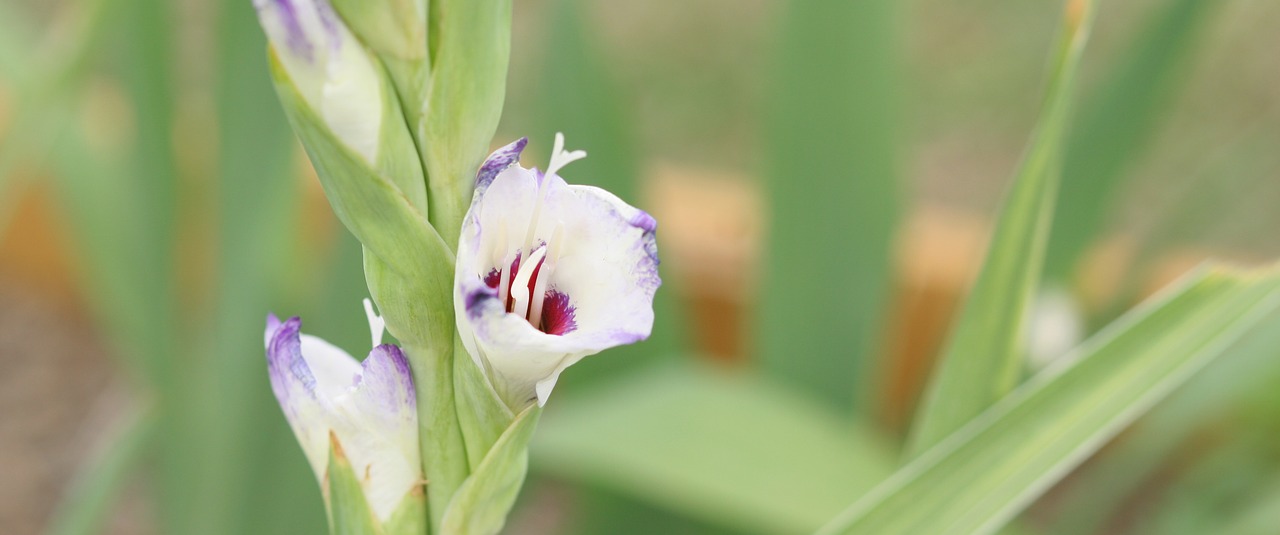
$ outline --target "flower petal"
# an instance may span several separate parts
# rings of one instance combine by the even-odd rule
[[[482,193],[498,174],[512,165],[518,163],[521,154],[528,142],[528,137],[523,137],[493,152],[482,164],[477,174],[476,185],[477,193]]]
[[[317,394],[317,379],[311,367],[303,355],[300,329],[301,321],[297,316],[281,322],[272,314],[268,319],[267,333],[269,337],[267,348],[268,372],[273,391],[290,425],[317,477],[321,479],[328,461],[328,429],[325,403]]]
[[[382,520],[387,520],[407,494],[422,482],[415,393],[407,358],[397,346],[386,344],[375,347],[363,363],[360,381],[345,395],[334,399],[332,430],[339,439],[352,465],[363,478],[366,496],[374,513]]]

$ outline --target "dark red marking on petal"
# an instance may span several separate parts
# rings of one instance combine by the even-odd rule
[[[547,334],[556,335],[568,334],[577,328],[574,308],[571,303],[568,295],[555,290],[548,290],[545,295],[542,313],[542,325],[538,326],[540,330]]]

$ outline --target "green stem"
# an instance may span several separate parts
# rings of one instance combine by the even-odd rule
[[[412,363],[419,408],[420,446],[427,483],[428,507],[432,527],[438,529],[451,498],[469,475],[467,456],[456,409],[453,375],[453,353],[449,345],[441,345],[433,350],[406,345],[406,350]]]

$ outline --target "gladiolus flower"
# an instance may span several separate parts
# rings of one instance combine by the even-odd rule
[[[455,277],[455,309],[459,335],[476,363],[485,371],[498,394],[515,410],[533,401],[544,404],[562,371],[585,357],[611,347],[647,339],[653,326],[653,297],[660,284],[654,218],[601,188],[568,184],[557,174],[566,164],[586,156],[585,151],[564,152],[562,135],[558,134],[546,173],[517,164],[527,140],[523,138],[493,153],[480,168],[472,203],[464,220],[458,247]]]

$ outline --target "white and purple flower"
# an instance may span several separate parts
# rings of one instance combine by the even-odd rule
[[[455,279],[455,308],[459,337],[477,364],[485,371],[498,394],[515,410],[535,401],[544,405],[562,370],[582,359],[605,349],[647,339],[654,321],[652,302],[660,281],[655,237],[656,221],[647,213],[629,205],[607,191],[591,186],[569,185],[557,174],[566,164],[586,156],[582,151],[564,152],[562,135],[558,134],[546,173],[517,164],[527,140],[523,138],[491,154],[478,171],[476,190],[459,239]]]
[[[381,80],[367,52],[326,0],[253,0],[260,22],[276,54],[300,95],[344,143],[371,163],[376,162],[383,115]]]
[[[396,345],[381,344],[383,323],[365,300],[375,346],[362,364],[344,351],[319,338],[300,333],[301,321],[295,317],[282,322],[272,314],[268,317],[265,338],[269,375],[273,391],[322,486],[325,482],[330,453],[331,437],[338,442],[359,478],[371,510],[382,521],[386,521],[409,493],[422,484],[415,391],[407,359]]]

